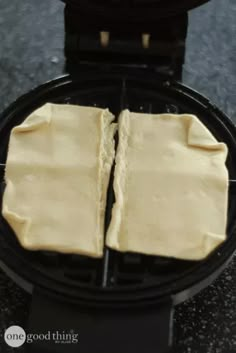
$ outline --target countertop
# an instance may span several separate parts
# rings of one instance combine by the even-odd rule
[[[62,74],[64,69],[63,42],[64,31],[63,16],[63,4],[59,1],[33,0],[0,0],[0,111],[6,107],[19,96],[37,85]],[[183,82],[207,96],[217,105],[228,114],[231,119],[236,123],[236,8],[236,0],[214,0],[190,12],[186,57]],[[174,318],[174,337],[175,345],[174,352],[189,353],[232,353],[236,351],[236,258],[235,256],[228,266],[215,282],[193,298],[176,307]],[[24,325],[26,320],[31,297],[15,284],[0,270],[0,352],[8,353],[14,351],[4,345],[1,334],[6,327],[15,324]]]

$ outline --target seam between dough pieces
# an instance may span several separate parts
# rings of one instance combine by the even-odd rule
[[[99,204],[97,216],[97,227],[98,227],[96,240],[97,246],[97,251],[102,257],[103,251],[104,229],[104,221],[106,205],[106,200],[108,184],[110,176],[110,172],[111,168],[114,158],[115,153],[114,144],[114,136],[116,129],[116,124],[110,122],[114,120],[114,116],[106,109],[101,112],[100,119],[100,144],[99,148],[98,169],[98,200]]]
[[[119,121],[119,141],[116,155],[115,166],[115,174],[113,186],[116,197],[116,200],[112,210],[112,219],[110,223],[106,240],[107,245],[115,248],[116,249],[120,249],[119,239],[120,237],[120,229],[122,221],[124,209],[124,199],[126,182],[127,162],[126,153],[127,155],[128,141],[130,124],[129,117],[129,110],[125,110],[120,114]]]

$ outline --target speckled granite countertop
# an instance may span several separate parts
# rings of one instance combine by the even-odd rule
[[[28,0],[0,0],[0,111],[17,97],[43,82],[62,74],[64,65],[63,52],[63,4],[56,0],[51,1],[45,0],[36,1]],[[222,109],[236,122],[236,0],[212,0],[211,2],[191,12],[187,47],[186,62],[184,72],[184,82],[207,96]],[[188,353],[231,353],[236,352],[236,257],[234,257],[228,267],[213,284],[192,299],[177,307],[174,318],[175,324],[175,352]],[[30,297],[10,280],[0,271],[0,329],[16,324],[24,325],[27,315]],[[14,351],[1,344],[2,337],[0,335],[0,352],[6,353]]]

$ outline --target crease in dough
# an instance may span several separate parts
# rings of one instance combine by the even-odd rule
[[[12,133],[29,132],[40,128],[51,123],[52,113],[52,105],[48,103],[47,103],[39,109],[37,109],[34,113],[29,115],[24,121],[23,123],[17,126],[16,126],[12,129]]]
[[[106,244],[110,248],[124,252],[128,251],[154,255],[166,256],[189,260],[199,260],[204,258],[225,240],[226,236],[227,205],[228,199],[228,173],[225,164],[227,153],[227,146],[223,143],[219,143],[205,126],[195,116],[186,114],[179,115],[171,114],[152,114],[132,113],[127,110],[120,114],[118,127],[119,133],[119,143],[116,158],[116,165],[114,179],[114,188],[116,201],[113,207],[111,222],[107,233]]]
[[[27,235],[29,231],[31,222],[29,218],[24,218],[17,214],[18,213],[12,212],[10,211],[6,205],[3,212],[4,218],[6,214],[7,216],[7,220],[9,224],[15,232],[21,236],[22,235],[23,235],[21,239],[22,239],[22,246],[27,248]]]
[[[114,158],[114,136],[116,124],[112,123],[114,116],[108,111],[100,108],[52,104],[48,103],[35,111],[20,125],[13,128],[10,139],[5,174],[6,188],[4,192],[2,214],[13,229],[21,245],[30,250],[49,250],[67,253],[76,253],[96,257],[103,256],[104,230],[104,216],[107,190],[111,166]]]
[[[185,115],[183,114],[180,118],[185,119],[189,122],[189,126],[187,130],[187,144],[192,147],[197,147],[205,149],[220,151],[221,149],[223,153],[222,155],[225,160],[227,156],[227,146],[223,143],[218,142],[212,134],[204,125],[198,118],[193,115]]]

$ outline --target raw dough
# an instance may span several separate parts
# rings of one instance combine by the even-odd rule
[[[203,124],[194,115],[172,115],[168,114],[158,115],[131,113],[127,110],[121,113],[119,120],[119,142],[116,163],[114,183],[116,202],[112,211],[112,219],[108,232],[106,243],[109,247],[121,251],[130,251],[148,254],[167,256],[183,259],[199,260],[205,257],[221,243],[225,240],[227,211],[228,175],[225,163],[227,152],[226,145],[218,142]]]
[[[77,253],[97,257],[101,257],[103,253],[104,237],[104,215],[107,189],[110,171],[114,156],[114,140],[115,124],[110,124],[114,117],[109,111],[97,108],[67,105],[46,104],[31,114],[23,123],[12,130],[10,140],[5,174],[6,186],[3,203],[3,215],[15,232],[22,246],[28,249],[38,249],[53,250],[65,253]]]

